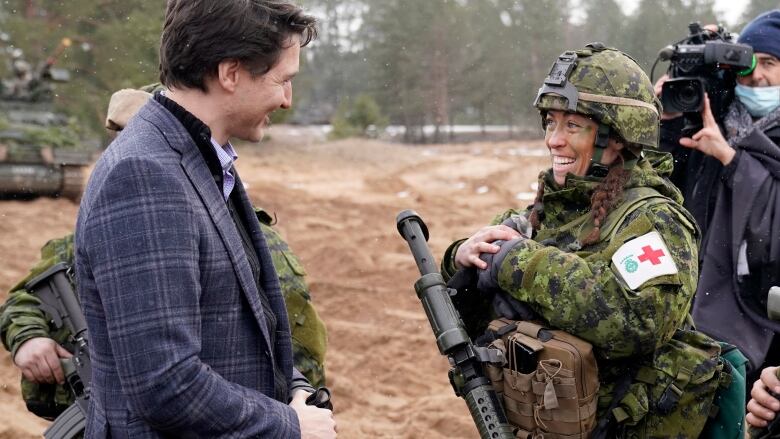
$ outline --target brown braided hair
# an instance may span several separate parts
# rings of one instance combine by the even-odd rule
[[[581,240],[582,247],[598,242],[600,233],[600,229],[604,221],[611,210],[618,202],[622,196],[625,184],[628,180],[630,175],[630,171],[624,169],[624,160],[622,154],[619,154],[617,159],[613,162],[606,177],[596,188],[591,198],[591,206],[590,213],[593,220],[594,228],[586,237]]]

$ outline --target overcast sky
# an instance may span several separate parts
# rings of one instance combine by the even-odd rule
[[[733,26],[735,22],[739,19],[748,2],[747,1],[733,0],[715,0],[715,10],[721,20],[722,18],[727,26]],[[626,13],[632,13],[638,4],[638,0],[623,0],[618,2]],[[740,29],[728,29],[737,33]]]

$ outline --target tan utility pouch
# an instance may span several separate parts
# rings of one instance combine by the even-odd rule
[[[507,416],[511,424],[518,429],[516,437],[520,439],[543,437],[547,439],[586,439],[595,427],[599,386],[598,371],[591,344],[563,331],[548,329],[534,322],[497,319],[490,323],[489,328],[497,337],[490,346],[503,351],[507,360],[506,365],[490,364],[487,371],[495,389],[502,398]]]

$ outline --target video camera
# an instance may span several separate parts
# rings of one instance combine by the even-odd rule
[[[755,62],[752,47],[735,43],[731,34],[720,25],[716,31],[702,28],[699,22],[689,23],[689,35],[684,39],[661,50],[653,67],[653,71],[658,61],[669,61],[670,65],[667,72],[670,78],[662,85],[661,102],[666,113],[683,113],[685,120],[684,135],[689,136],[701,129],[702,124],[700,112],[703,108],[705,91],[709,97],[711,109],[717,121],[721,122],[729,105],[733,101],[737,75],[741,72],[750,72]]]

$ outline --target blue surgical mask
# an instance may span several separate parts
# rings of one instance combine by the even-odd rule
[[[780,86],[752,87],[737,84],[735,88],[735,93],[737,97],[746,107],[748,111],[752,116],[757,118],[764,117],[780,105]]]

